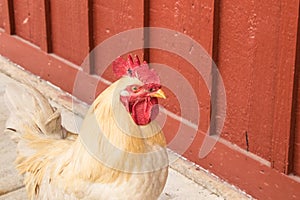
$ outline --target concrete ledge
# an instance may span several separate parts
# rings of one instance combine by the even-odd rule
[[[25,187],[22,187],[18,189],[4,195],[0,196],[0,200],[23,200],[27,199],[27,195],[26,192]]]

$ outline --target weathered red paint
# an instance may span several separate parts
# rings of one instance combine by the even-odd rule
[[[15,25],[14,27],[15,22],[15,18],[13,14],[13,2],[9,0],[2,0],[1,4],[2,10],[2,24],[4,29],[6,33],[10,34],[14,34],[15,32]]]
[[[102,43],[102,42],[110,37],[115,35],[123,31],[129,30],[135,28],[139,28],[144,26],[144,2],[139,0],[118,0],[106,1],[102,0],[100,1],[93,1],[93,30],[94,39],[93,44],[95,48]],[[101,56],[97,56],[94,62],[97,63],[94,67],[94,73],[101,76],[102,72],[103,66],[100,66],[101,60]],[[114,78],[113,73],[107,73],[103,76],[107,79],[113,80]],[[143,50],[131,52],[140,56],[140,58],[143,58]],[[112,50],[107,49],[108,52]]]
[[[16,34],[25,39],[38,46],[40,46],[41,38],[42,34],[41,24],[42,20],[41,16],[41,12],[43,12],[40,8],[41,4],[40,6],[41,1],[27,0],[15,0],[11,2],[13,2],[14,12],[14,17],[15,25],[14,23],[15,32]]]
[[[293,154],[292,150],[293,145],[293,132],[291,129],[291,124],[295,116],[292,116],[293,94],[293,90],[294,82],[296,81],[294,75],[296,66],[295,63],[297,53],[296,49],[297,37],[299,9],[299,0],[290,1],[286,0],[281,2],[279,15],[280,20],[278,20],[277,47],[276,67],[275,86],[276,87],[275,91],[273,124],[272,147],[272,167],[284,173],[290,173],[293,165],[292,160]]]
[[[162,27],[177,31],[188,35],[195,40],[200,43],[203,48],[212,56],[213,18],[213,7],[214,1],[210,0],[200,1],[191,1],[187,3],[186,1],[155,1],[150,1],[149,21],[149,25],[155,27]],[[173,68],[181,73],[185,77],[196,92],[197,97],[199,100],[199,104],[201,116],[200,125],[200,130],[205,131],[206,133],[208,127],[210,115],[210,99],[208,91],[202,78],[198,75],[194,75],[199,73],[185,60],[179,56],[162,50],[150,49],[149,54],[150,58],[150,62],[164,64]],[[172,99],[169,99],[166,107],[171,111],[177,114],[179,105],[175,103],[172,103]],[[150,44],[152,39],[150,34]],[[167,38],[162,39],[162,41]]]
[[[3,21],[3,17],[4,19],[3,15],[3,11],[4,5],[3,6],[4,1],[3,3],[4,0],[0,0],[0,28],[4,28]]]
[[[0,44],[1,54],[4,56],[9,57],[12,61],[17,63],[28,69],[35,74],[39,75],[44,79],[49,80],[57,85],[58,85],[68,92],[72,92],[73,84],[74,79],[76,71],[76,67],[71,67],[65,62],[61,59],[56,58],[51,55],[44,54],[38,47],[24,43],[24,41],[18,37],[11,37],[5,33],[0,32]],[[34,57],[36,59],[31,59]],[[22,51],[17,50],[21,49]]]
[[[299,176],[300,174],[300,102],[300,77],[298,72],[298,79],[297,88],[298,86],[297,94],[298,98],[297,99],[296,115],[295,117],[296,117],[295,135],[294,146],[294,156],[293,160],[294,164],[293,172],[297,175]]]
[[[193,140],[193,142],[190,148],[183,155],[193,162],[197,163],[225,180],[235,185],[238,185],[241,189],[245,190],[254,197],[258,199],[274,200],[291,199],[298,199],[300,196],[300,187],[299,178],[292,175],[288,175],[281,173],[274,169],[270,168],[271,163],[260,158],[251,153],[247,153],[242,149],[232,145],[228,141],[220,140],[209,155],[203,159],[193,156],[199,152],[199,148],[205,136],[204,132],[199,132]],[[178,138],[178,145],[174,148],[175,152],[181,153],[184,147],[180,145],[188,140],[190,136],[187,131],[184,136]],[[167,131],[178,131],[178,128],[171,125]],[[182,124],[184,130],[189,130],[190,128]],[[169,142],[176,137],[176,135],[171,138],[167,137]],[[176,120],[168,119],[172,123],[176,123]]]
[[[293,155],[291,162],[293,163],[292,170],[295,175],[300,176],[300,67],[299,69],[300,63],[300,26],[299,28],[300,23],[300,19],[298,19],[298,32],[297,45],[297,49],[296,68],[295,73],[294,94],[294,99],[293,110],[292,115],[294,116],[292,124],[292,133],[294,133],[294,137],[292,141],[293,143],[294,141]]]
[[[51,14],[51,23],[52,49],[54,53],[78,65],[81,65],[84,59],[89,53],[89,35],[88,1],[76,1],[78,0],[67,1],[51,0],[50,6]]]
[[[41,50],[47,53],[51,53],[52,52],[51,35],[51,31],[50,12],[50,0],[41,0],[40,2],[39,0],[40,6],[40,10],[41,14],[40,16],[41,20],[40,21],[41,37],[40,46]]]
[[[272,59],[275,55],[274,37],[271,33],[268,39],[266,33],[259,30],[269,26],[270,33],[274,32],[274,20],[268,22],[262,19],[264,16],[263,11],[259,9],[259,3],[255,3],[251,1],[245,1],[242,3],[239,1],[221,1],[220,33],[219,46],[219,61],[218,66],[224,81],[228,102],[227,118],[224,131],[223,137],[228,140],[238,145],[246,150],[247,148],[252,152],[270,161],[270,156],[272,128],[272,100],[274,73],[275,73]],[[271,47],[262,52],[262,47],[270,42]],[[271,4],[270,10],[275,9],[276,5]],[[248,137],[249,144],[246,144],[246,134]],[[267,41],[262,40],[266,37]],[[259,50],[262,54],[257,53]],[[257,59],[259,63],[256,63]]]
[[[219,141],[211,153],[205,158],[200,160],[191,155],[199,151],[199,144],[203,140],[204,134],[199,133],[194,141],[190,151],[183,155],[222,178],[244,190],[255,198],[260,199],[277,200],[288,199],[295,200],[300,198],[300,187],[299,178],[291,175],[286,175],[277,171],[277,170],[270,168],[270,163],[259,160],[252,155],[254,154],[247,153],[241,149],[231,145],[226,141]]]
[[[296,111],[296,117],[295,115],[297,122],[296,120],[295,132],[294,149],[294,156],[293,160],[294,164],[293,172],[298,176],[300,175],[300,121],[300,100],[300,81],[299,72],[298,75],[298,83],[297,97],[298,95]]]
[[[222,1],[221,7],[220,30],[221,31],[219,45],[219,68],[225,83],[228,101],[228,115],[223,136],[228,140],[246,149],[247,147],[245,135],[247,132],[248,140],[249,150],[267,160],[272,161],[273,165],[282,172],[286,171],[287,153],[287,146],[289,142],[290,126],[291,119],[290,118],[292,95],[293,72],[294,68],[297,21],[298,10],[292,5],[298,5],[298,1],[289,2],[285,1],[259,2],[244,1],[242,4],[240,1],[233,2]],[[285,35],[289,32],[289,38]],[[231,84],[235,82],[239,84]]]
[[[27,69],[87,102],[92,102],[96,95],[108,86],[96,79],[100,71],[101,57],[86,64],[82,72],[79,67],[89,51],[106,39],[122,31],[145,26],[156,26],[168,28],[187,34],[200,43],[217,62],[225,85],[227,97],[227,117],[221,140],[205,159],[199,160],[198,153],[209,123],[210,111],[210,97],[203,81],[191,65],[179,56],[158,50],[139,50],[134,52],[152,62],[167,64],[187,78],[196,91],[202,91],[197,94],[201,111],[200,128],[195,136],[192,129],[185,125],[179,126],[179,121],[168,116],[164,129],[169,147],[178,152],[224,179],[234,184],[259,199],[300,199],[300,184],[299,177],[288,176],[282,173],[294,172],[296,176],[300,174],[300,127],[299,123],[300,115],[299,73],[294,76],[295,66],[299,66],[299,41],[296,49],[299,10],[299,0],[243,1],[215,0],[183,1],[179,0],[151,1],[126,0],[118,1],[72,1],[68,2],[43,0],[35,2],[31,0],[21,1],[0,0],[0,53]],[[176,114],[181,114],[175,95],[168,91],[169,99],[163,102],[164,107]],[[108,68],[103,75],[106,79],[115,80]],[[294,64],[298,53],[297,65]],[[185,147],[185,142],[192,145]],[[177,134],[181,127],[183,131]]]

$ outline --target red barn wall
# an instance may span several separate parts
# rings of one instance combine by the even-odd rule
[[[109,68],[103,74],[101,68],[102,58],[97,57],[87,64],[81,65],[89,52],[107,39],[123,31],[149,26],[167,28],[189,36],[204,48],[217,64],[225,85],[227,101],[227,112],[225,124],[220,139],[210,154],[202,160],[198,156],[199,150],[210,122],[211,110],[211,97],[202,77],[198,75],[191,64],[179,56],[172,53],[156,49],[139,49],[127,53],[136,53],[150,62],[165,64],[179,72],[187,79],[194,90],[202,92],[196,94],[201,114],[198,133],[194,136],[190,147],[182,154],[192,161],[202,166],[257,198],[266,199],[300,199],[300,184],[298,176],[300,172],[300,127],[299,46],[299,0],[243,1],[196,0],[132,1],[125,0],[93,1],[24,0],[0,0],[0,54],[23,66],[27,69],[87,102],[92,102],[96,95],[107,87],[107,83],[99,81],[99,75],[112,82],[114,78]],[[172,141],[179,127],[179,120],[168,117],[164,128],[168,142]],[[163,103],[165,108],[177,115],[181,114],[178,99],[167,88],[169,99]],[[149,43],[153,42],[150,36],[141,35],[137,40],[149,39]],[[180,149],[180,143],[171,146],[175,150]],[[81,79],[78,83],[78,73]],[[187,132],[186,138],[191,137]],[[95,90],[96,94],[90,93]]]

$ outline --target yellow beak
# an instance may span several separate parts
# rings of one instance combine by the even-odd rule
[[[154,97],[166,99],[166,97],[163,91],[163,90],[160,89],[155,92],[150,94],[151,97]]]

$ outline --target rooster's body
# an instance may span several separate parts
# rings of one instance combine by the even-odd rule
[[[145,84],[135,77],[124,76],[110,86],[100,94],[91,106],[84,120],[78,136],[66,131],[61,125],[60,114],[52,108],[44,96],[34,89],[24,86],[11,85],[7,87],[6,96],[12,113],[7,123],[7,129],[17,133],[18,149],[18,156],[16,160],[16,166],[20,173],[25,175],[25,186],[30,199],[115,199],[157,199],[164,187],[168,171],[168,165],[164,135],[154,120],[142,125],[137,124],[146,120],[139,120],[139,111],[133,111],[129,112],[120,96],[127,86]],[[139,108],[138,102],[129,108],[132,109]],[[131,113],[137,113],[136,121]],[[149,109],[144,109],[145,114]],[[154,102],[151,97],[149,101]]]

